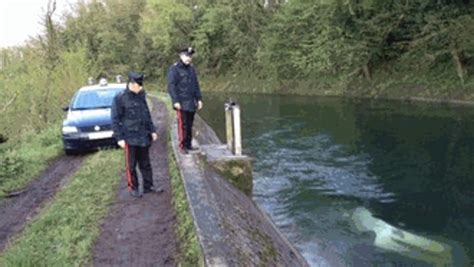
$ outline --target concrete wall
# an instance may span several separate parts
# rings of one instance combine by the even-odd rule
[[[268,216],[250,198],[252,185],[251,159],[245,156],[238,157],[232,156],[229,150],[220,141],[215,133],[202,119],[197,116],[195,124],[195,140],[199,143],[200,153],[184,155],[178,152],[176,124],[172,126],[171,134],[174,152],[178,163],[200,243],[202,248],[207,266],[308,266],[307,262],[279,231]]]

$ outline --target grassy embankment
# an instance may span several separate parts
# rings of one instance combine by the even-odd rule
[[[171,136],[168,136],[168,156],[169,168],[173,197],[173,205],[177,215],[178,225],[177,232],[180,242],[180,257],[179,261],[182,266],[204,266],[204,261],[202,252],[194,226],[193,218],[191,214],[182,178],[173,152]],[[173,124],[175,117],[170,104],[170,101],[166,95],[162,93],[155,93],[161,101],[165,103],[169,111],[169,122]],[[158,87],[149,87],[153,89]]]
[[[372,98],[389,99],[452,102],[461,101],[474,102],[474,79],[469,80],[462,86],[458,80],[448,75],[443,76],[439,75],[421,75],[418,77],[405,73],[375,73],[371,81],[360,78],[348,81],[341,77],[318,77],[314,79],[299,80],[289,81],[263,80],[255,78],[250,75],[237,75],[233,76],[229,75],[216,77],[201,77],[201,83],[202,91],[234,93],[247,93],[293,95],[336,96],[356,98]]]
[[[116,150],[109,150],[96,153],[85,161],[84,165],[44,209],[26,228],[22,234],[0,255],[0,266],[84,266],[91,263],[91,250],[93,242],[100,235],[100,225],[107,213],[109,207],[113,200],[120,181],[119,174],[122,170],[122,154]]]
[[[31,132],[23,134],[21,137],[13,138],[9,141],[0,145],[0,199],[4,197],[10,192],[20,190],[28,184],[33,179],[46,169],[50,161],[63,153],[60,135],[60,130],[55,126],[51,126],[38,133]]]
[[[353,98],[362,98],[385,99],[419,101],[460,103],[465,104],[474,104],[474,79],[467,80],[462,86],[457,78],[452,75],[440,72],[415,76],[411,73],[403,72],[384,72],[380,71],[373,74],[371,81],[361,78],[353,79],[349,81],[341,77],[317,77],[310,79],[278,81],[274,79],[260,79],[251,74],[219,75],[200,75],[200,82],[203,92],[213,92],[235,94],[266,94],[289,95],[326,96],[333,96]],[[156,88],[161,92],[166,92],[166,82],[161,80],[152,84],[148,88]]]

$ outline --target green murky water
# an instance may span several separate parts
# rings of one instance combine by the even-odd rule
[[[267,211],[280,229],[295,245],[313,266],[427,266],[438,265],[468,266],[474,263],[474,107],[452,107],[428,104],[409,104],[392,101],[348,100],[337,98],[251,95],[234,96],[242,106],[244,152],[256,158],[254,166],[254,200]],[[224,137],[223,103],[229,96],[222,94],[208,94],[201,115],[217,130],[220,137]]]

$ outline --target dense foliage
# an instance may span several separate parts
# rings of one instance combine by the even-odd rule
[[[95,0],[78,2],[72,12],[59,21],[51,21],[53,9],[48,8],[44,16],[44,34],[32,40],[24,47],[3,49],[0,54],[0,140],[26,127],[39,129],[61,117],[60,109],[88,76],[99,77],[125,73],[129,69],[144,70],[149,79],[162,82],[168,66],[175,61],[177,48],[192,44],[198,51],[195,63],[203,77],[249,77],[257,80],[274,81],[281,85],[289,81],[309,81],[315,88],[319,81],[335,81],[327,84],[329,92],[336,86],[339,91],[349,95],[361,86],[393,90],[417,86],[430,97],[442,97],[472,100],[474,64],[474,4],[469,0],[320,0],[316,1],[302,0],[277,1],[261,0],[236,1],[232,0]],[[400,90],[400,96],[414,94],[407,90]],[[274,91],[283,89],[275,86]]]

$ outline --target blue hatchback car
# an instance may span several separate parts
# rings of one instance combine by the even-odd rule
[[[111,114],[111,108],[114,97],[119,93],[126,89],[126,84],[122,83],[108,84],[105,80],[101,80],[100,84],[87,86],[80,88],[73,97],[69,106],[64,109],[68,112],[66,118],[63,122],[62,129],[62,136],[64,147],[66,154],[72,154],[83,151],[87,151],[105,147],[117,147],[116,139],[113,136]]]

